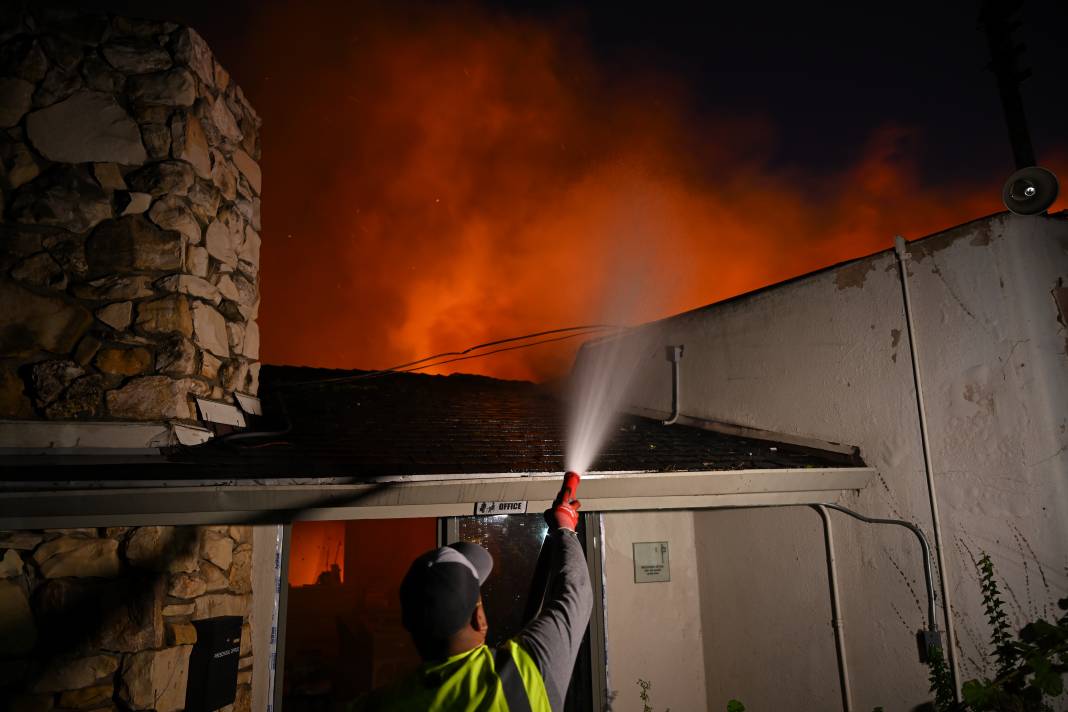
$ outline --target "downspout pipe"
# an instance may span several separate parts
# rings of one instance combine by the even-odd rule
[[[664,425],[672,425],[676,423],[681,415],[680,404],[680,361],[682,357],[684,349],[684,345],[672,345],[666,347],[666,359],[672,363],[672,412],[670,416],[667,420],[662,421]]]
[[[832,612],[832,626],[834,631],[842,700],[842,708],[844,712],[852,712],[852,694],[844,635],[844,622],[842,618],[840,598],[834,549],[833,529],[830,518],[824,505],[813,505],[823,522]]]
[[[945,628],[947,637],[946,653],[952,678],[955,700],[960,703],[960,680],[956,648],[956,640],[941,530],[937,493],[934,479],[930,443],[914,323],[908,275],[908,255],[904,238],[899,235],[895,237],[895,252],[899,266],[906,324],[909,340],[910,352],[916,397],[927,488],[932,520],[932,528],[939,572],[939,585],[942,590]]]

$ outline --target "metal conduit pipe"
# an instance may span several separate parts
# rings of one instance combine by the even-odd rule
[[[810,505],[818,511],[823,519],[832,599],[832,612],[843,701],[843,709],[847,712],[852,710],[851,688],[845,648],[841,606],[837,582],[837,574],[831,526],[826,510],[830,509],[841,512],[860,521],[870,524],[886,524],[904,527],[914,534],[921,547],[927,597],[928,628],[920,632],[921,642],[924,647],[923,654],[930,656],[933,645],[942,648],[937,626],[937,614],[933,581],[931,549],[928,541],[922,530],[914,524],[905,520],[869,517],[843,506],[832,503],[823,503]],[[790,507],[798,505],[766,505],[762,508]]]
[[[934,480],[929,436],[915,333],[908,277],[906,243],[903,237],[895,236],[895,252],[899,266],[908,336],[916,396],[927,487],[932,519],[932,527],[939,570],[939,582],[943,597],[944,619],[947,638],[946,650],[956,702],[960,702],[960,680],[956,650],[956,641],[941,531],[937,493]]]
[[[672,364],[672,412],[670,416],[667,420],[662,421],[664,425],[672,425],[676,423],[681,415],[680,402],[680,366],[679,362],[683,354],[684,345],[674,345],[666,347],[666,357]]]
[[[828,567],[829,582],[831,593],[832,619],[832,626],[834,630],[843,710],[847,712],[852,712],[852,695],[844,636],[844,623],[842,619],[840,599],[834,550],[833,529],[826,507],[822,505],[812,505],[819,514],[824,526],[824,536]]]
[[[937,617],[932,569],[931,552],[929,542],[920,528],[910,522],[904,520],[868,517],[838,504],[826,503],[818,506],[835,510],[869,524],[888,524],[904,527],[915,535],[921,547],[928,604],[928,628],[933,631],[937,630]]]

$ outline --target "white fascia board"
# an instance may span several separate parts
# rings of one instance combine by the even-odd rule
[[[141,523],[267,523],[308,519],[344,519],[459,516],[473,514],[475,503],[482,501],[526,501],[530,512],[547,508],[561,485],[559,473],[503,476],[405,479],[353,485],[239,484],[224,486],[184,486],[179,483],[160,483],[159,487],[36,489],[0,492],[0,528],[17,529],[86,526],[120,526]],[[829,502],[841,491],[862,489],[875,477],[873,468],[797,469],[651,473],[592,473],[583,478],[580,491],[584,511],[614,511],[751,506]]]
[[[0,449],[19,449],[25,454],[32,450],[39,450],[44,454],[54,453],[59,449],[69,450],[80,449],[112,450],[143,449],[157,448],[171,444],[171,425],[163,422],[51,421],[0,420]]]

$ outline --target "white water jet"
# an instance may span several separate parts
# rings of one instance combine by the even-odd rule
[[[619,419],[642,352],[642,340],[635,330],[624,330],[617,334],[589,342],[580,351],[570,378],[569,415],[565,463],[567,471],[586,473],[602,449],[609,433]]]
[[[620,197],[614,208],[617,222],[613,234],[611,253],[602,256],[597,269],[590,270],[584,279],[596,279],[587,294],[600,304],[585,314],[595,322],[617,324],[640,324],[650,321],[667,308],[671,291],[679,287],[681,280],[677,273],[668,277],[657,267],[665,262],[660,247],[662,234],[672,223],[652,193],[639,190]],[[628,402],[634,377],[643,359],[654,358],[660,351],[652,346],[658,329],[642,325],[634,327],[620,327],[619,331],[587,342],[579,351],[569,379],[568,398],[569,409],[565,462],[567,471],[583,474],[594,464]]]

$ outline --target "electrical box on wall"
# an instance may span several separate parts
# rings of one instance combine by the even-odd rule
[[[236,694],[237,673],[240,654],[240,643],[242,616],[224,616],[192,622],[197,631],[197,639],[190,656],[185,711],[190,712],[213,712],[234,702]]]
[[[670,567],[668,542],[662,541],[660,542],[637,542],[633,544],[634,578],[635,583],[658,582],[670,582]]]

